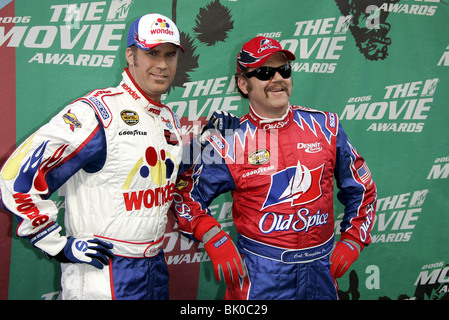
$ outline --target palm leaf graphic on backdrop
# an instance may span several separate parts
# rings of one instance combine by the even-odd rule
[[[233,29],[233,23],[231,14],[229,9],[220,4],[219,0],[215,0],[204,7],[200,8],[199,12],[196,18],[196,24],[193,30],[197,39],[208,46],[211,46],[220,41],[225,41],[228,32]],[[182,87],[183,84],[191,80],[188,73],[199,67],[198,61],[199,55],[195,53],[197,47],[194,43],[194,39],[190,34],[180,31],[180,41],[186,51],[185,53],[179,56],[177,73],[171,87]],[[176,16],[177,0],[173,0],[172,5],[172,20],[176,25]]]
[[[210,3],[203,8],[200,8],[199,14],[197,16],[196,21],[196,25],[193,29],[198,40],[210,46],[214,45],[217,41],[225,41],[227,37],[228,32],[233,29],[233,22],[230,10],[221,4],[218,0]]]

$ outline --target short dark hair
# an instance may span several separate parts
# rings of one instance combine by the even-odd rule
[[[247,71],[246,69],[239,72],[235,73],[234,77],[235,81],[235,84],[239,93],[244,99],[248,99],[248,94],[243,93],[239,87],[238,84],[238,78],[242,77],[243,78],[248,79],[246,75]]]
[[[136,45],[132,45],[128,47],[132,50],[133,54],[134,63],[136,63],[136,53],[138,48]],[[127,66],[127,68],[129,68],[129,64],[126,60]]]

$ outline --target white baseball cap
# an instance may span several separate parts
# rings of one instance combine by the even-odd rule
[[[180,35],[178,29],[172,20],[160,14],[154,13],[150,13],[142,16],[133,22],[129,28],[127,40],[127,46],[135,45],[141,49],[145,50],[149,50],[163,43],[171,43],[179,47],[184,53],[185,51],[180,42]]]

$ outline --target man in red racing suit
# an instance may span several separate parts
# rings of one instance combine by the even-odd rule
[[[344,274],[363,248],[371,243],[370,232],[375,215],[376,187],[366,163],[351,144],[335,114],[287,104],[284,115],[277,118],[267,118],[257,114],[252,107],[251,93],[249,113],[241,118],[239,128],[224,137],[218,133],[211,134],[207,139],[209,143],[200,154],[194,167],[185,167],[185,172],[179,176],[172,207],[178,218],[179,229],[186,235],[203,242],[218,275],[223,271],[227,284],[226,299],[338,299],[336,279]],[[240,262],[230,238],[220,229],[220,224],[212,217],[208,206],[216,196],[231,190],[233,199],[233,218],[238,235],[237,248],[245,263]],[[333,203],[334,177],[339,189],[338,198],[346,208],[341,226],[341,238],[330,257],[334,244],[334,214]],[[275,40],[257,37],[244,46],[257,58],[257,50],[251,51],[251,46],[263,45],[270,41],[272,46],[266,52],[270,57],[279,51],[292,60],[294,54],[287,55]],[[249,71],[264,64],[266,59],[250,66]],[[242,50],[237,62],[244,60]],[[281,76],[276,72],[272,79]]]

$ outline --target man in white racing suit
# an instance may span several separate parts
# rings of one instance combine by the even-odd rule
[[[182,155],[182,144],[177,116],[159,100],[171,84],[175,75],[179,50],[184,51],[179,41],[179,31],[170,18],[157,14],[147,14],[132,23],[129,30],[126,53],[128,66],[123,73],[123,79],[117,87],[95,90],[67,106],[20,145],[7,161],[2,169],[0,183],[2,208],[18,216],[17,236],[29,239],[34,246],[61,262],[61,299],[168,299],[168,271],[161,248],[167,220],[167,212],[173,197],[178,168]],[[62,235],[62,228],[57,222],[58,207],[49,198],[57,189],[65,198],[65,221],[66,235]]]

